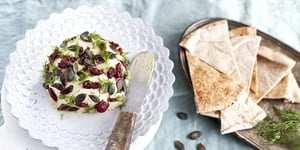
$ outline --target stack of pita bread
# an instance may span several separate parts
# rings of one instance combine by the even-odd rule
[[[252,128],[257,122],[262,120],[266,117],[266,113],[258,104],[263,98],[276,99],[286,99],[286,101],[294,103],[300,103],[300,90],[291,69],[295,66],[295,61],[283,54],[270,48],[261,45],[261,37],[256,34],[256,28],[252,27],[240,27],[229,31],[227,20],[221,20],[209,24],[195,30],[184,37],[180,44],[186,51],[186,56],[188,63],[189,69],[195,97],[195,101],[197,113],[221,119],[221,133],[223,134],[235,132],[241,130]]]

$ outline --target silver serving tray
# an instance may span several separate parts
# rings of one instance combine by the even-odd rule
[[[300,85],[300,52],[296,50],[279,40],[257,29],[257,35],[262,36],[261,45],[266,46],[275,50],[283,53],[290,57],[296,61],[296,65],[292,70],[297,81],[298,85]],[[263,150],[288,150],[288,148],[283,145],[277,144],[269,144],[262,138],[256,135],[255,128],[251,128],[253,129],[249,129],[236,132],[235,133],[238,137],[250,144],[256,149]],[[187,28],[182,35],[180,41],[184,36],[200,27],[219,20],[224,20],[224,19],[228,21],[229,29],[245,26],[249,26],[249,25],[236,21],[224,18],[205,18],[197,21],[193,23],[189,26]],[[296,111],[300,110],[300,104],[296,104],[286,103],[281,100],[273,100],[263,99],[259,104],[266,112],[272,116],[276,115],[273,113],[273,106],[276,106],[280,108],[289,109]],[[185,50],[179,46],[179,56],[183,72],[187,78],[188,82],[192,85],[189,73],[189,70],[186,58]]]

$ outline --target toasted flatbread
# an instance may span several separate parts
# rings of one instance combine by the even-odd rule
[[[296,80],[292,72],[291,72],[279,82],[264,98],[271,99],[284,99],[288,102],[295,103],[300,103],[300,90]]]
[[[250,90],[254,93],[256,93],[258,91],[257,76],[257,60],[256,60],[254,65],[252,77],[252,82],[251,83]]]
[[[252,92],[251,90],[249,96],[257,103],[278,84],[281,80],[284,77],[288,74],[295,65],[295,61],[283,54],[277,51],[276,51],[264,46],[261,46],[258,53],[257,60],[257,79],[258,89],[256,93]]]
[[[253,36],[257,35],[257,31],[255,27],[238,27],[240,28],[231,29],[229,33],[231,39],[241,36],[249,35],[253,35]],[[258,91],[257,90],[257,84],[256,75],[257,77],[256,72],[257,62],[256,59],[254,65],[253,70],[251,84],[250,89],[254,92]],[[241,70],[238,71],[242,72]]]
[[[230,39],[231,38],[247,35],[256,35],[257,33],[257,31],[255,27],[241,27],[237,28],[230,30],[229,35],[230,35]]]
[[[236,63],[234,59],[232,51],[232,46],[229,37],[228,28],[228,24],[226,20],[222,20],[220,21],[214,22],[196,30],[185,36],[179,45],[187,50],[192,54],[196,56],[204,62],[215,68],[221,72],[229,76],[236,70]]]
[[[206,112],[210,112],[214,111],[221,110],[231,105],[235,101],[242,91],[243,86],[233,78],[225,74],[220,72],[211,66],[201,60],[196,56],[186,51],[186,54],[188,62],[189,69],[193,87],[195,98],[196,109],[197,113]]]
[[[241,96],[239,100],[238,100],[231,106],[221,111],[221,133],[224,134],[231,133],[240,130],[248,129],[253,127],[256,123],[262,120],[266,117],[266,114],[264,110],[250,98],[246,98],[242,96]],[[246,96],[246,91],[245,94]]]
[[[253,71],[256,60],[257,55],[260,44],[261,38],[260,36],[252,35],[246,35],[242,36],[234,37],[231,39],[233,47],[233,51],[237,65],[239,71],[240,71],[242,79],[242,85],[246,87],[246,92],[249,92],[251,84]]]

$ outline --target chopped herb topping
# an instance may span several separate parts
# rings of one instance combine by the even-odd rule
[[[256,127],[257,134],[265,139],[271,144],[277,143],[282,144],[284,144],[293,150],[299,150],[300,148],[300,141],[299,143],[300,135],[300,112],[295,112],[291,110],[283,110],[276,107],[273,107],[275,113],[278,118],[279,119],[272,118],[271,116],[267,116],[267,118],[257,124]]]
[[[89,75],[85,72],[83,71],[78,71],[79,79],[79,81],[83,81],[88,78]]]
[[[103,51],[101,51],[100,54],[102,58],[105,62],[106,63],[108,63],[108,61],[110,58],[112,54],[111,52]]]
[[[109,80],[100,80],[99,78],[99,84],[100,84],[102,89],[105,91],[107,90],[107,88],[113,84],[113,82]]]

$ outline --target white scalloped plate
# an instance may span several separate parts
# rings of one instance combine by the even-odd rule
[[[29,131],[30,136],[34,138],[39,139],[47,146],[67,150],[79,149],[100,150],[104,148],[113,126],[118,110],[113,111],[101,114],[97,113],[93,114],[64,113],[62,118],[61,112],[56,111],[55,107],[47,97],[45,91],[42,87],[42,76],[41,72],[43,64],[52,50],[51,46],[60,44],[63,39],[87,31],[96,32],[102,35],[105,39],[117,42],[124,50],[129,51],[129,59],[138,53],[147,50],[153,52],[155,59],[155,67],[152,80],[149,89],[137,118],[135,129],[132,142],[146,133],[150,128],[158,122],[161,116],[168,109],[168,99],[172,96],[173,92],[172,85],[175,79],[172,73],[173,64],[169,57],[169,50],[163,46],[163,42],[161,38],[155,34],[152,28],[144,25],[141,19],[132,18],[127,12],[120,13],[114,10],[100,6],[90,7],[82,6],[74,10],[72,9],[66,9],[60,14],[53,13],[47,20],[39,21],[36,27],[32,30],[27,31],[23,40],[18,41],[15,52],[10,55],[10,62],[6,69],[5,78],[6,81],[3,87],[7,90],[7,100],[11,105],[13,115],[19,119],[19,123],[21,127]]]

